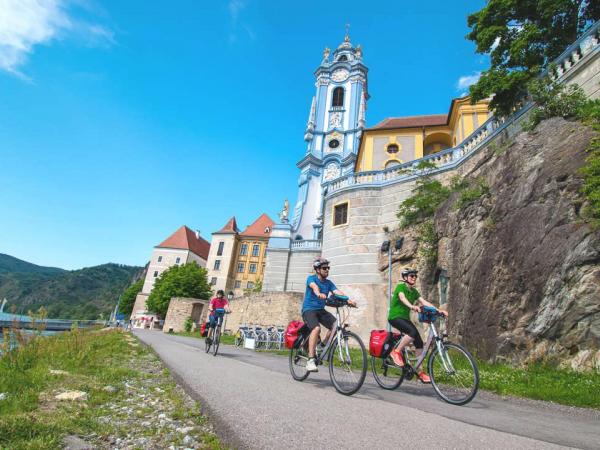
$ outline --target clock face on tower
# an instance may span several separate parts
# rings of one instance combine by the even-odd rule
[[[347,79],[349,75],[349,72],[345,69],[339,69],[335,71],[334,71],[331,77],[333,81],[338,82],[339,82],[343,81]]]

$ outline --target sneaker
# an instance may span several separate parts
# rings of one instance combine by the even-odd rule
[[[423,383],[426,384],[430,384],[431,382],[429,375],[427,375],[424,371],[420,371],[417,375],[418,379]]]
[[[404,367],[405,363],[402,355],[401,352],[397,351],[398,350],[393,350],[390,354],[390,356],[395,364],[400,367]]]
[[[317,372],[318,370],[318,368],[315,362],[315,358],[309,358],[306,365],[306,370],[309,372]]]

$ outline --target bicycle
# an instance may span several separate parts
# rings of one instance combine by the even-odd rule
[[[212,350],[213,356],[216,356],[219,348],[221,334],[221,330],[223,323],[224,315],[228,313],[222,308],[219,308],[214,310],[217,322],[212,334],[212,338],[209,339],[208,336],[205,340],[205,350],[207,354]]]
[[[360,389],[365,380],[367,369],[367,353],[363,342],[357,334],[347,330],[348,324],[346,323],[349,313],[341,317],[339,308],[350,307],[346,302],[348,297],[332,296],[326,302],[327,306],[334,307],[336,316],[335,331],[331,333],[330,337],[322,351],[317,351],[315,357],[317,366],[328,361],[330,378],[337,392],[346,395],[352,395]],[[304,381],[310,373],[306,369],[306,364],[308,360],[308,346],[309,330],[305,323],[299,330],[299,334],[290,351],[289,358],[289,365],[291,374],[295,381]]]
[[[465,405],[475,397],[479,386],[479,374],[477,364],[472,355],[462,346],[446,340],[447,334],[440,334],[435,324],[438,317],[443,317],[443,314],[434,309],[424,306],[419,316],[419,321],[430,324],[428,337],[421,355],[413,365],[411,363],[407,349],[403,348],[403,354],[405,365],[401,368],[394,364],[389,354],[382,358],[371,356],[371,365],[373,376],[380,387],[387,390],[397,389],[405,379],[411,380],[418,372],[426,357],[428,356],[427,369],[433,387],[437,395],[446,402],[455,405]],[[395,334],[390,349],[394,348],[404,334]]]

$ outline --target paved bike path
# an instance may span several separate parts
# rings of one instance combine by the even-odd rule
[[[432,387],[406,381],[398,391],[385,391],[378,387],[369,373],[362,389],[352,397],[341,396],[332,386],[326,368],[321,366],[319,373],[311,375],[305,382],[295,382],[289,373],[287,358],[223,346],[216,358],[205,353],[203,340],[167,335],[157,331],[135,331],[136,335],[154,349],[191,393],[199,398],[220,430],[220,434],[236,448],[260,449],[289,447],[296,448],[397,448],[405,446],[420,448],[554,448],[561,446],[584,448],[597,448],[600,441],[600,418],[596,412],[564,407],[533,401],[507,401],[489,394],[481,394],[467,406],[457,407],[445,404],[436,397]]]

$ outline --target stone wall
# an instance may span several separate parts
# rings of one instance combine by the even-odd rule
[[[312,267],[314,260],[321,255],[321,250],[293,250],[290,254],[288,273],[286,288],[287,291],[298,292],[304,293],[306,288],[306,280],[308,276],[314,273]]]
[[[181,332],[185,331],[185,321],[191,316],[194,323],[193,329],[197,328],[207,316],[208,312],[208,300],[204,300],[191,298],[172,298],[170,302],[163,327],[163,332],[167,333],[171,330],[174,332]]]
[[[301,320],[301,316],[300,312],[303,299],[303,294],[290,292],[264,292],[233,299],[230,303],[232,313],[226,316],[226,329],[236,331],[241,324],[268,326],[286,326],[291,320]]]

